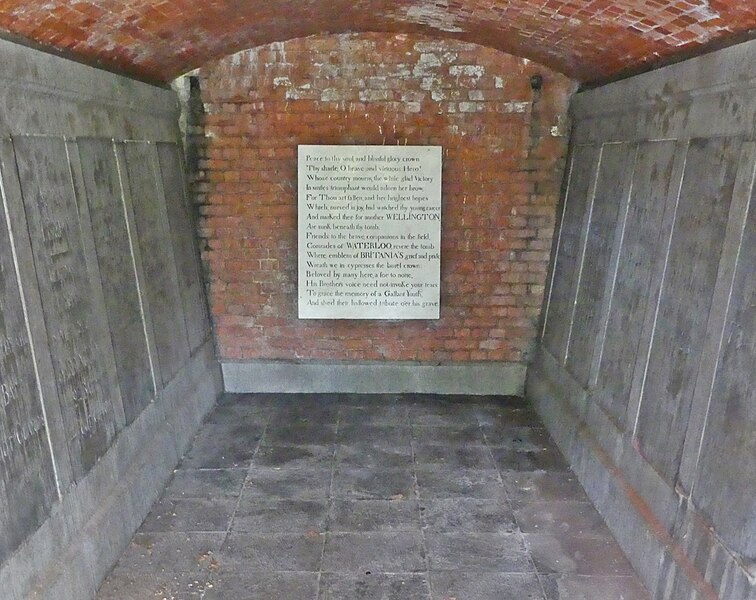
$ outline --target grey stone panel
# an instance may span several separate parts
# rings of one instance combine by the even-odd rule
[[[756,189],[752,194],[735,276],[733,288],[711,400],[693,494],[694,501],[711,522],[717,523],[717,532],[732,550],[752,560],[756,555],[756,489],[756,383],[753,378],[753,371],[756,364]],[[733,468],[722,468],[723,463],[730,464]]]
[[[635,146],[628,144],[614,144],[604,146],[598,176],[586,243],[580,286],[578,290],[568,352],[567,368],[586,387],[589,382],[593,353],[597,345],[602,315],[600,308],[604,300],[607,279],[610,275],[610,262],[613,252],[615,232],[620,211],[626,204],[626,186],[622,183],[629,179],[633,168]]]
[[[13,252],[4,207],[0,204],[0,533],[0,565],[17,548],[24,539],[41,525],[57,498],[55,476],[43,410],[33,362],[33,356],[13,258]]]
[[[97,259],[99,266],[121,393],[127,423],[130,424],[153,398],[155,393],[150,368],[148,351],[138,289],[121,192],[116,159],[111,140],[89,138],[78,141],[84,184],[91,220]]]
[[[599,370],[596,399],[620,428],[624,428],[634,366],[636,361],[644,320],[649,301],[648,297],[652,267],[663,258],[664,249],[660,235],[666,200],[671,181],[675,146],[673,141],[646,142],[639,146],[634,170],[632,187],[621,250]]]
[[[129,186],[145,278],[145,288],[143,292],[149,305],[162,383],[167,384],[176,374],[181,366],[189,358],[189,349],[173,250],[171,244],[165,242],[171,239],[162,192],[162,182],[158,181],[154,145],[143,143],[125,143],[124,148]]]
[[[584,237],[584,222],[588,213],[587,208],[591,205],[596,173],[597,164],[600,160],[601,148],[596,146],[579,146],[573,151],[571,172],[563,212],[562,224],[558,237],[558,243],[553,276],[544,327],[543,342],[553,355],[560,360],[564,360],[570,335],[576,290],[582,256]]]
[[[22,193],[27,216],[52,361],[55,380],[60,401],[75,475],[77,479],[87,472],[109,448],[116,433],[116,424],[103,348],[111,342],[99,329],[92,283],[87,267],[65,142],[60,138],[20,137],[14,140]]]
[[[703,343],[734,184],[741,143],[740,139],[715,138],[691,140],[670,249],[667,270],[661,296],[636,431],[643,455],[668,482],[674,482],[680,465],[694,387]]]
[[[157,149],[174,252],[190,348],[193,353],[209,336],[209,323],[206,298],[200,273],[198,250],[196,245],[194,224],[187,205],[183,175],[183,161],[177,144],[159,143]]]

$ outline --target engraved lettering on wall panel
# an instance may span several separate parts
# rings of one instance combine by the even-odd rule
[[[124,143],[128,177],[145,277],[145,294],[150,308],[162,382],[166,385],[175,375],[188,358],[189,352],[181,298],[176,277],[173,253],[163,198],[159,193],[152,155],[154,148],[145,143]]]
[[[640,144],[638,151],[628,212],[612,303],[610,308],[606,339],[600,366],[597,386],[598,390],[597,399],[619,426],[624,427],[634,367],[637,357],[639,343],[648,301],[648,293],[653,265],[663,258],[663,240],[659,239],[667,194],[671,180],[675,143],[671,141]]]
[[[709,522],[717,524],[717,533],[729,548],[745,557],[756,557],[756,493],[756,460],[756,379],[753,374],[756,363],[756,188],[752,195],[736,272],[728,316],[724,331],[723,344],[713,390],[693,495],[696,506],[703,512]],[[722,457],[727,457],[727,462],[738,468],[722,468]]]
[[[662,293],[639,417],[637,433],[645,457],[668,482],[674,481],[680,461],[703,339],[705,333],[734,183],[738,157],[741,144],[739,140],[718,138],[693,140],[690,145]]]
[[[580,256],[580,246],[584,217],[595,175],[595,168],[600,148],[593,146],[578,146],[574,151],[572,160],[574,165],[564,211],[564,215],[559,236],[559,246],[556,261],[556,267],[549,305],[549,311],[544,338],[544,345],[558,361],[563,359],[565,354],[575,293],[575,286]]]
[[[102,282],[118,377],[127,423],[131,423],[150,402],[154,394],[134,268],[121,196],[116,162],[111,141],[102,139],[80,139],[78,143],[98,262],[102,278]]]
[[[77,478],[86,473],[110,446],[115,433],[115,420],[106,384],[107,378],[95,331],[93,298],[83,250],[76,205],[65,146],[63,139],[21,137],[14,140],[21,186],[26,212],[57,387]]]
[[[159,143],[157,147],[174,252],[178,274],[190,347],[192,352],[202,344],[209,334],[205,295],[203,289],[194,237],[194,227],[186,201],[182,172],[183,164],[178,148],[175,144]]]
[[[0,533],[0,564],[43,522],[56,498],[55,482],[46,429],[36,382],[30,346],[15,270],[5,214],[0,203]]]
[[[614,144],[604,146],[589,229],[582,277],[578,294],[567,365],[569,369],[583,385],[588,386],[592,356],[597,344],[602,314],[602,304],[620,207],[624,209],[625,189],[621,184],[625,178],[625,171],[632,168],[635,147],[630,144]]]

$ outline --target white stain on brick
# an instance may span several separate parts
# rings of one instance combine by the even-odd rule
[[[464,32],[464,29],[458,26],[456,16],[449,12],[449,7],[448,0],[426,0],[418,2],[406,9],[404,17],[405,19],[416,23],[430,26],[440,31],[456,33]]]

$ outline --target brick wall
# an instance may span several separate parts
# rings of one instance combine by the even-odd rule
[[[303,38],[246,51],[207,66],[199,74],[205,109],[206,156],[198,161],[200,226],[219,353],[221,360],[283,359],[380,360],[438,362],[527,361],[533,346],[544,287],[567,141],[566,108],[572,85],[568,79],[534,63],[476,45],[404,35],[364,34]],[[441,319],[436,321],[301,321],[297,319],[296,153],[298,144],[385,144],[440,145],[444,148],[443,190]],[[541,91],[533,91],[531,79],[539,74],[544,78]]]

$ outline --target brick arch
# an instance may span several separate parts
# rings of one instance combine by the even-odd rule
[[[264,2],[233,0],[6,0],[0,4],[0,31],[64,52],[82,60],[150,80],[167,81],[184,72],[244,48],[321,33],[367,32],[422,33],[471,41],[539,62],[584,83],[606,79],[696,52],[707,46],[746,36],[756,30],[756,4],[751,0],[670,0],[664,3],[647,0],[539,0],[309,0],[268,0]]]

